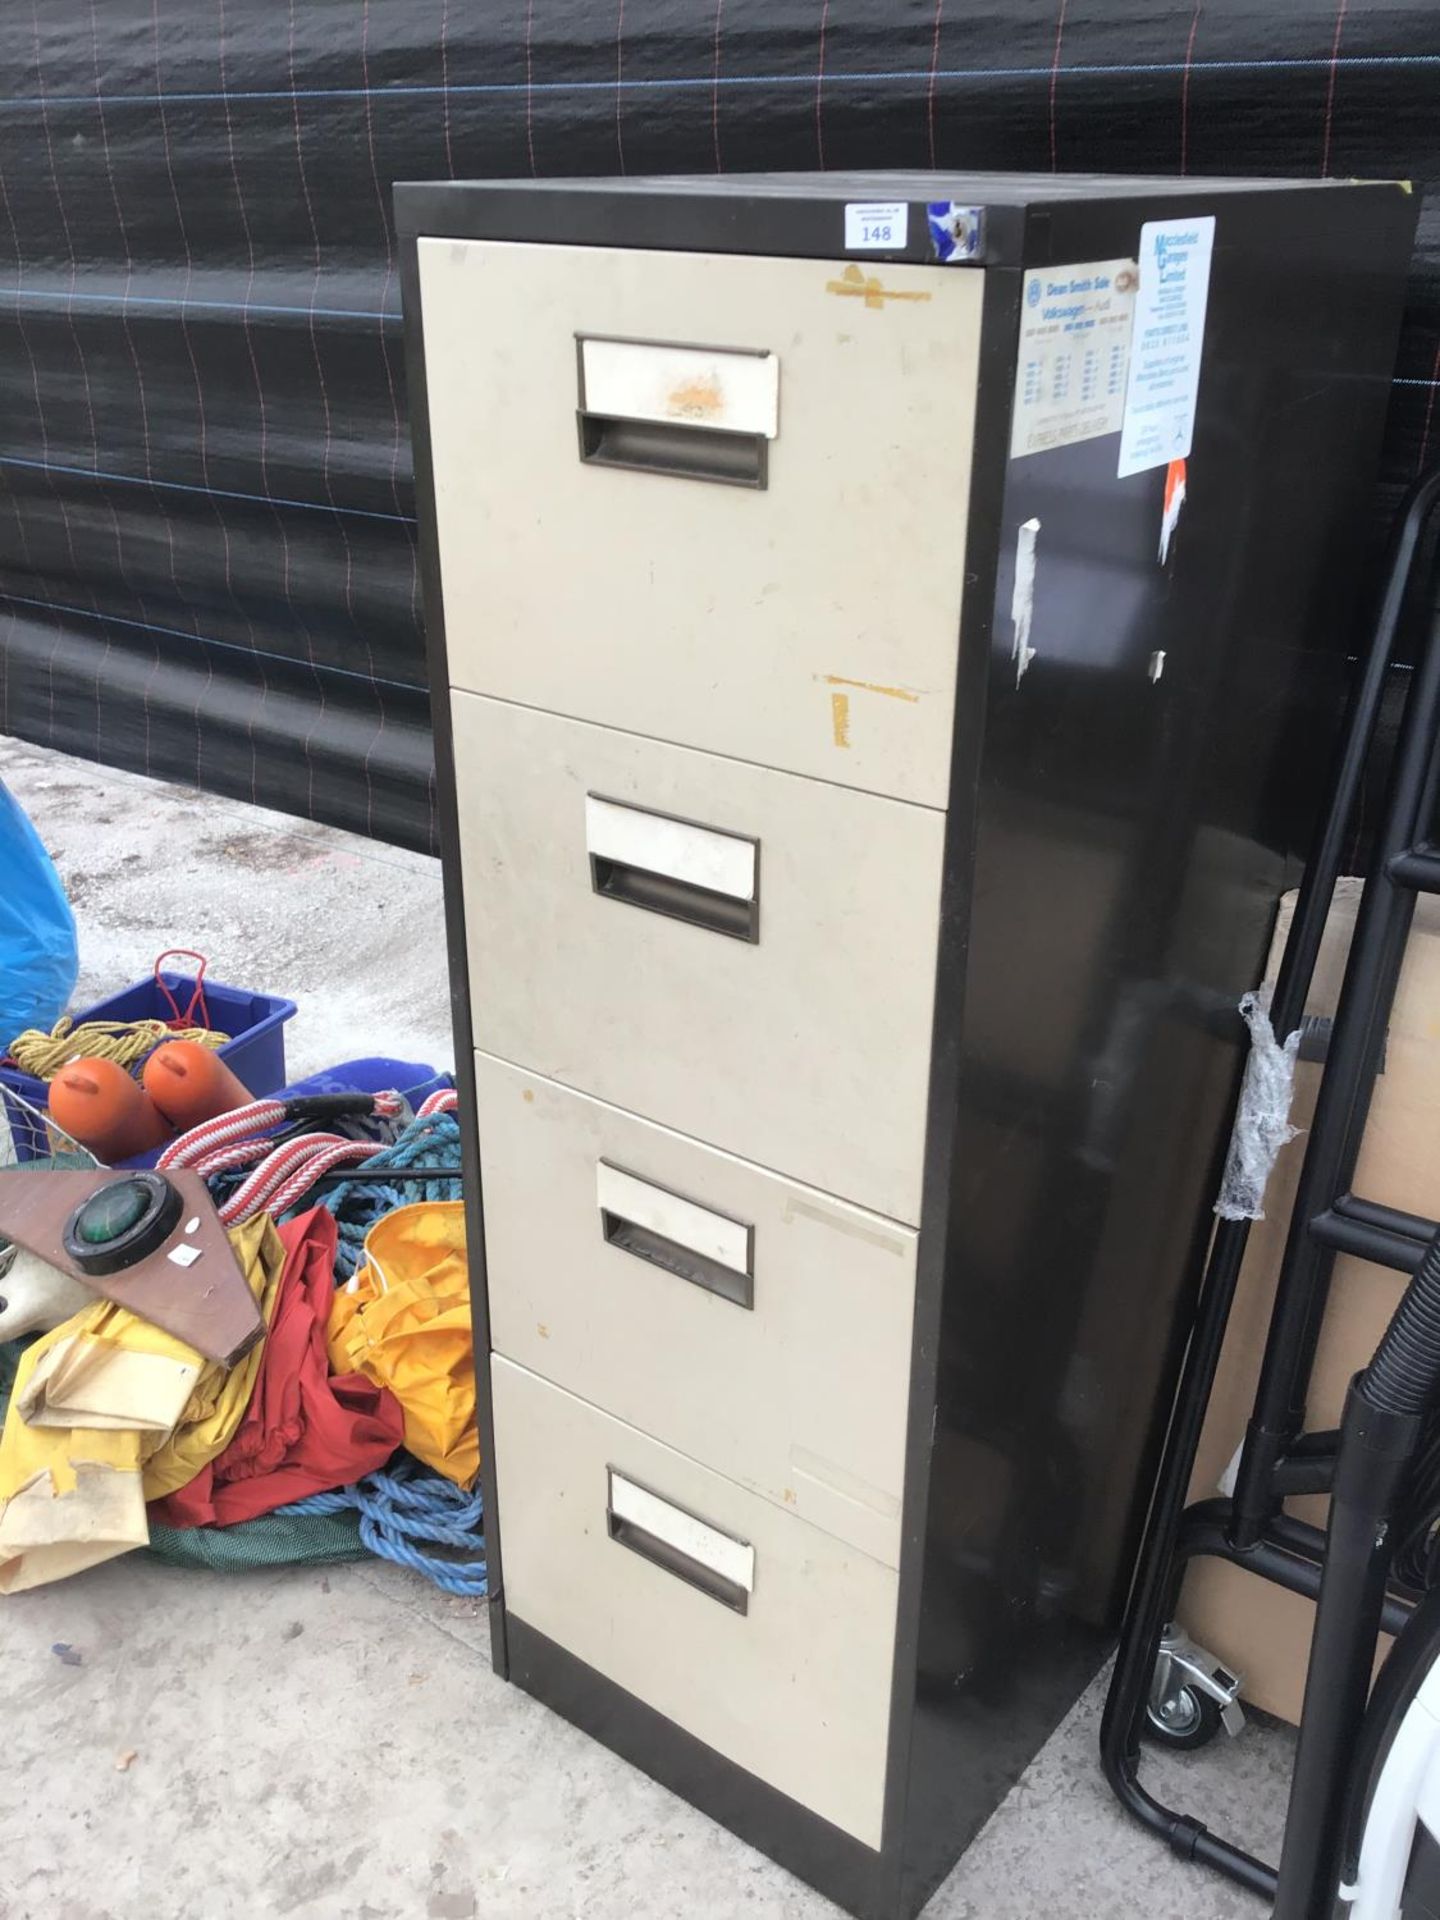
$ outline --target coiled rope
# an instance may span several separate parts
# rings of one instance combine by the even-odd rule
[[[393,1186],[380,1182],[341,1182],[317,1200],[335,1215],[338,1231],[335,1267],[337,1281],[349,1280],[358,1266],[367,1234],[381,1216],[402,1205],[460,1199],[461,1136],[455,1112],[457,1097],[453,1089],[444,1089],[430,1096],[393,1144],[366,1158],[365,1168],[439,1166],[455,1168],[454,1179],[407,1181]]]
[[[12,1041],[7,1052],[19,1070],[48,1083],[68,1062],[78,1058],[107,1060],[129,1071],[165,1040],[187,1040],[215,1050],[229,1042],[230,1035],[207,1028],[193,1027],[176,1028],[157,1018],[128,1021],[91,1021],[75,1027],[69,1016],[63,1016],[48,1034],[40,1029],[27,1029]]]
[[[344,1488],[312,1496],[277,1509],[279,1515],[322,1516],[358,1508],[360,1539],[371,1553],[422,1574],[441,1590],[461,1596],[483,1597],[488,1589],[483,1523],[483,1498],[478,1488],[469,1493],[437,1475],[430,1474],[403,1459],[388,1471],[378,1472]],[[417,1541],[451,1550],[449,1556],[429,1552]]]

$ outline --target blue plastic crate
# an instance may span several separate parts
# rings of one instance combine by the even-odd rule
[[[269,1094],[286,1084],[284,1025],[297,1011],[294,1001],[228,986],[206,977],[202,988],[211,1026],[232,1036],[218,1053],[252,1094]],[[76,1026],[99,1020],[124,1021],[173,1018],[173,1010],[153,976],[73,1015]],[[47,1133],[16,1100],[4,1100],[17,1159],[28,1162],[51,1152]],[[17,1092],[34,1108],[47,1108],[47,1083],[11,1068],[0,1068],[0,1097]],[[194,977],[166,972],[160,976],[182,1009],[188,1007],[196,983]]]

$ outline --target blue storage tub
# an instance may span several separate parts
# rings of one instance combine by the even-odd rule
[[[270,1094],[284,1085],[286,1075],[284,1024],[298,1011],[293,1001],[224,985],[207,977],[202,985],[209,1026],[232,1035],[218,1053],[252,1094]],[[174,1013],[153,976],[73,1015],[75,1026],[94,1021],[168,1020]],[[45,1130],[13,1099],[4,1100],[17,1160],[28,1161],[43,1157],[52,1150]],[[0,1067],[0,1097],[13,1090],[32,1106],[43,1110],[49,1102],[46,1083],[12,1068]],[[160,976],[182,1009],[188,1007],[196,984],[194,977],[165,971]]]

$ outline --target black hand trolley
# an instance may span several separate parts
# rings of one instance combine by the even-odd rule
[[[1103,1770],[1125,1807],[1184,1857],[1205,1863],[1274,1902],[1275,1920],[1314,1920],[1329,1913],[1340,1876],[1347,1798],[1356,1768],[1377,1635],[1402,1630],[1426,1581],[1402,1577],[1394,1562],[1398,1521],[1421,1449],[1429,1459],[1435,1432],[1427,1417],[1440,1377],[1440,1224],[1356,1196],[1350,1191],[1417,896],[1440,891],[1440,849],[1429,841],[1440,780],[1440,638],[1435,620],[1408,688],[1379,835],[1369,867],[1290,1223],[1258,1386],[1231,1497],[1184,1504],[1249,1232],[1248,1219],[1217,1222],[1121,1635],[1100,1733]],[[1140,1736],[1157,1673],[1190,1679],[1193,1698],[1228,1705],[1229,1676],[1187,1666],[1190,1650],[1170,1626],[1186,1564],[1203,1554],[1220,1557],[1318,1602],[1282,1856],[1278,1870],[1155,1799],[1139,1782]],[[1304,878],[1269,1013],[1278,1037],[1299,1029],[1380,711],[1394,642],[1417,581],[1433,574],[1424,561],[1440,502],[1440,470],[1415,484],[1402,507],[1374,632],[1361,666],[1327,816]],[[1305,1406],[1335,1255],[1339,1250],[1414,1276],[1371,1365],[1352,1383],[1339,1431],[1306,1432]],[[1330,1516],[1324,1530],[1286,1516],[1283,1501],[1301,1492],[1330,1494]]]

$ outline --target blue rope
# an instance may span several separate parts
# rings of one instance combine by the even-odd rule
[[[321,1516],[358,1508],[360,1539],[371,1553],[420,1573],[445,1592],[470,1597],[484,1597],[488,1590],[483,1527],[483,1500],[478,1487],[472,1494],[403,1460],[387,1472],[373,1473],[352,1486],[312,1496],[276,1510],[282,1515]],[[423,1551],[415,1542],[422,1541],[472,1557],[457,1559]]]
[[[455,1167],[455,1178],[407,1183],[394,1187],[375,1182],[342,1182],[322,1192],[317,1201],[337,1218],[338,1238],[335,1267],[337,1281],[347,1281],[357,1269],[367,1233],[382,1216],[405,1204],[459,1200],[461,1196],[460,1174],[461,1156],[459,1124],[454,1114],[438,1113],[411,1121],[390,1146],[378,1152],[365,1162],[366,1168],[402,1167],[417,1165]],[[301,1202],[302,1209],[315,1203],[308,1198]]]

